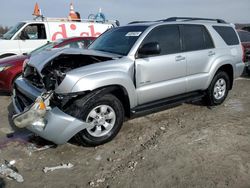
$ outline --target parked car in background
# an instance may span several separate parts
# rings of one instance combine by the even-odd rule
[[[53,42],[49,42],[41,47],[40,47],[28,54],[19,55],[8,57],[1,59],[0,60],[0,91],[9,92],[12,90],[12,85],[15,79],[22,73],[22,69],[24,61],[30,57],[37,54],[42,51],[44,50],[48,50],[54,48],[87,48],[89,44],[91,44],[95,39],[95,37],[73,37],[71,38],[63,39],[59,39]]]
[[[243,30],[237,30],[238,33],[243,47],[244,49],[244,60],[246,64],[246,71],[250,76],[250,32]]]
[[[57,19],[53,18],[40,18],[40,17],[34,20],[20,22],[12,28],[0,38],[0,58],[2,58],[14,55],[19,55],[23,53],[29,53],[33,50],[45,44],[49,41],[50,42],[63,38],[67,38],[76,36],[89,37],[97,37],[108,29],[112,28],[116,26],[117,21],[110,21],[106,20],[102,23],[98,22],[98,23],[92,20],[85,20],[81,22],[76,22],[70,21],[66,19],[61,18]]]
[[[250,26],[245,26],[247,27],[243,27],[242,30],[244,30],[250,32]]]

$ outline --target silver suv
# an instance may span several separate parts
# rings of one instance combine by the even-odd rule
[[[151,22],[134,22],[125,26],[111,29],[100,36],[87,50],[71,49],[55,49],[43,52],[30,58],[25,64],[23,75],[15,82],[13,94],[13,102],[16,113],[13,118],[15,124],[19,127],[25,127],[44,138],[58,144],[63,144],[73,137],[83,145],[95,146],[108,142],[117,135],[126,117],[130,118],[137,115],[152,113],[183,102],[197,100],[205,98],[209,105],[219,105],[224,101],[233,85],[233,81],[242,74],[244,67],[242,59],[243,53],[238,36],[233,26],[222,20],[216,19],[188,18],[175,18]]]

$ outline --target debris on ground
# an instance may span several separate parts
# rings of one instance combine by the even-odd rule
[[[137,161],[130,161],[128,164],[128,168],[132,170],[135,169],[135,168],[138,163]]]
[[[100,178],[102,179],[99,179],[95,182],[100,183],[101,183],[105,182],[105,178]]]
[[[104,183],[106,179],[104,178],[100,178],[100,179],[95,180],[97,181],[90,181],[89,184],[91,187],[99,187],[99,183],[100,184]]]
[[[21,174],[19,174],[17,168],[14,166],[15,162],[14,160],[9,162],[7,161],[5,161],[5,164],[1,164],[0,167],[0,174],[7,177],[17,181],[17,182],[21,182],[20,183],[24,181],[24,180]]]
[[[165,131],[166,129],[166,128],[162,126],[161,128],[160,126],[160,130]]]
[[[8,138],[10,138],[14,137],[14,133],[13,132],[11,133],[6,134],[7,139]]]
[[[46,173],[50,171],[52,171],[60,169],[68,169],[73,167],[74,165],[70,163],[66,163],[68,164],[62,164],[58,166],[52,167],[44,167],[43,172]]]
[[[95,159],[98,161],[100,161],[102,158],[99,154]]]
[[[31,144],[28,146],[28,150],[31,151],[35,152],[38,151],[42,151],[47,149],[56,147],[57,146],[52,144],[50,145],[39,146],[35,144]]]

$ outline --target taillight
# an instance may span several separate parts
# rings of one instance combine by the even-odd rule
[[[242,61],[245,62],[246,62],[246,51],[243,45],[242,46],[241,44],[243,53],[242,57]]]

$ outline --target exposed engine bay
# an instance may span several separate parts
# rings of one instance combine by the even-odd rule
[[[23,76],[27,79],[35,86],[40,89],[44,88],[48,91],[50,90],[54,90],[62,82],[66,75],[66,73],[74,69],[96,63],[107,61],[112,59],[111,57],[93,56],[77,54],[70,55],[68,54],[61,54],[61,55],[53,59],[47,63],[43,69],[42,68],[41,74],[38,73],[34,67],[27,65],[26,66],[24,70]]]

